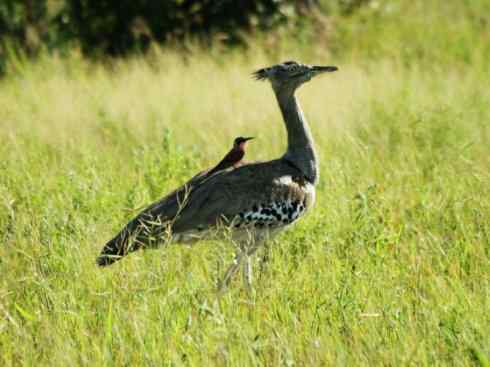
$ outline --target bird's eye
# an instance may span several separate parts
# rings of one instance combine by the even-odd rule
[[[299,65],[295,64],[288,66],[288,72],[291,73],[297,73],[300,68],[299,69]]]

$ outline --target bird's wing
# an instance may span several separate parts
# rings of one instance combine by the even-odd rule
[[[262,163],[251,163],[238,168],[221,171],[209,176],[194,178],[180,188],[148,207],[126,225],[120,233],[106,244],[98,261],[100,265],[108,265],[116,260],[108,260],[108,256],[122,256],[141,247],[148,247],[156,245],[165,235],[177,234],[197,230],[206,230],[216,225],[220,222],[228,223],[239,214],[273,200],[281,201],[292,197],[300,200],[304,200],[304,193],[294,181],[283,180],[283,177],[291,177],[298,174],[297,170],[285,164],[280,160]]]
[[[274,202],[299,201],[303,202],[305,198],[305,192],[299,183],[293,181],[291,177],[297,177],[299,171],[285,164],[280,160],[269,162],[248,164],[231,171],[225,171],[212,176],[192,191],[186,204],[175,218],[172,227],[174,234],[199,229],[206,229],[215,225],[219,222],[229,223],[237,216],[246,212],[257,211],[253,208],[265,207]]]

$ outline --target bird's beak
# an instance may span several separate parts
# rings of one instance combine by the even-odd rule
[[[248,141],[256,138],[252,137],[246,137],[245,139],[244,137],[244,141]]]
[[[333,72],[338,70],[338,67],[334,66],[320,66],[314,65],[310,67],[313,74],[314,75],[316,75],[327,72]]]

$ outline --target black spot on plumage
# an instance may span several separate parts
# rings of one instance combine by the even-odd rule
[[[257,222],[255,225],[256,227],[261,228],[265,225],[264,224],[263,222]]]
[[[243,212],[241,213],[239,213],[240,218],[243,219],[245,216]]]
[[[236,228],[240,228],[241,224],[242,223],[238,223],[233,226]]]

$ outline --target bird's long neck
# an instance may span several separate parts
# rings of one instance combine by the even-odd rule
[[[288,92],[275,91],[276,97],[278,101],[283,117],[287,131],[288,139],[288,144],[287,151],[282,159],[286,159],[302,171],[308,181],[314,184],[318,181],[319,171],[316,152],[314,146],[313,138],[310,129],[297,100],[294,93]]]

